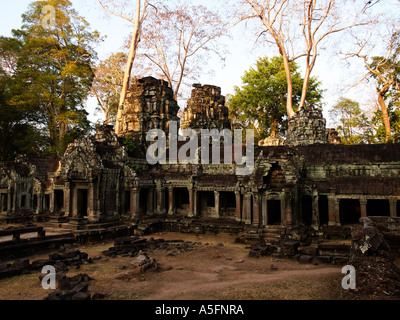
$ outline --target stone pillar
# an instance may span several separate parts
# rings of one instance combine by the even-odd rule
[[[169,196],[169,204],[168,215],[174,215],[174,195],[173,188],[171,187],[168,188]]]
[[[156,191],[156,214],[160,214],[161,215],[165,213],[165,188],[157,188]]]
[[[286,225],[286,201],[285,201],[286,199],[285,194],[282,194],[281,197],[281,225]]]
[[[312,197],[312,227],[316,230],[320,229],[319,228],[319,196],[317,195]]]
[[[70,182],[66,182],[65,185],[64,198],[65,214],[68,218],[71,214],[71,184]],[[42,195],[38,195],[38,202],[39,200],[39,198],[42,198]],[[42,203],[42,201],[41,201],[38,203]],[[42,208],[39,209],[42,210]]]
[[[253,225],[258,226],[260,225],[260,199],[259,194],[253,194],[253,222],[252,220]]]
[[[7,199],[7,213],[10,213],[12,210],[12,203],[11,190],[8,190]]]
[[[147,208],[147,215],[151,215],[150,216],[154,214],[154,189],[152,188],[151,187],[148,191]]]
[[[17,187],[16,182],[14,186],[13,195],[12,204],[11,211],[14,212],[16,211],[18,207],[17,204]]]
[[[389,199],[390,203],[390,216],[393,217],[397,217],[397,198],[393,197],[392,197]]]
[[[188,217],[193,217],[194,215],[194,205],[193,192],[193,188],[188,188],[189,198],[189,210]]]
[[[261,224],[265,226],[268,225],[268,212],[267,199],[268,199],[266,194],[263,194],[262,197],[262,206],[261,204],[262,210],[261,208],[262,214],[262,222]]]
[[[286,197],[285,195],[286,200],[285,204],[286,218],[284,224],[286,226],[292,226],[293,224],[293,210],[292,197],[290,191],[286,192]]]
[[[51,214],[54,213],[55,209],[55,190],[52,190],[52,191],[49,196],[50,199],[49,210]]]
[[[89,181],[88,200],[88,210],[89,210],[88,214],[88,218],[90,219],[94,219],[95,207],[95,193],[93,180],[92,179]]]
[[[235,191],[236,201],[236,221],[240,222],[242,218],[241,216],[242,212],[241,195],[239,191]]]
[[[244,222],[247,224],[251,224],[251,200],[252,194],[250,193],[246,193],[244,197],[244,207],[245,211],[244,216]]]
[[[193,191],[193,213],[194,217],[197,217],[198,215],[198,209],[199,197],[196,187]]]
[[[328,226],[336,226],[336,210],[337,208],[336,203],[336,199],[334,194],[330,194],[328,197],[328,209],[329,219]]]
[[[360,205],[361,217],[367,217],[367,199],[365,198],[360,198],[359,203],[360,201]]]
[[[220,195],[219,191],[214,191],[215,201],[215,217],[219,218],[220,216]]]
[[[73,211],[72,216],[75,217],[77,216],[78,212],[78,187],[75,186],[73,190]]]
[[[340,199],[336,198],[335,199],[334,203],[335,211],[335,218],[336,224],[337,226],[341,226],[340,217]]]
[[[131,217],[134,218],[138,218],[139,216],[140,202],[139,204],[140,198],[140,188],[133,188],[131,191]]]

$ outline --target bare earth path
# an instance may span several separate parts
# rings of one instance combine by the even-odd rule
[[[170,240],[182,240],[203,243],[186,251],[174,250],[159,250],[149,251],[148,255],[156,260],[161,270],[157,272],[151,271],[140,273],[130,263],[134,258],[120,256],[113,258],[103,256],[93,264],[83,265],[80,270],[69,270],[68,277],[80,273],[86,273],[96,280],[91,282],[89,289],[92,292],[101,292],[106,294],[106,299],[121,300],[133,299],[156,300],[228,300],[323,299],[327,300],[340,299],[341,285],[341,266],[302,264],[294,260],[272,257],[250,258],[245,244],[234,244],[234,236],[224,235],[194,235],[174,233],[160,233],[148,237]],[[38,280],[39,272],[27,275],[0,280],[0,299],[43,299],[49,292],[42,289]],[[112,241],[98,245],[80,247],[81,250],[88,253],[90,257],[96,256],[113,245]],[[46,254],[29,259],[46,258]]]

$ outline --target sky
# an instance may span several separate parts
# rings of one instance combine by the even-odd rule
[[[254,41],[249,36],[251,32],[242,25],[233,29],[231,38],[226,41],[229,53],[224,64],[217,62],[209,61],[206,66],[213,71],[213,75],[206,74],[196,81],[203,84],[210,84],[220,86],[223,95],[232,94],[235,86],[242,85],[241,78],[246,70],[253,66],[258,58],[262,56],[272,56],[278,54],[275,47],[270,45],[260,45],[254,46]],[[322,83],[322,87],[326,90],[324,94],[325,100],[324,114],[328,121],[328,126],[331,121],[328,114],[329,109],[342,94],[352,99],[369,101],[371,96],[371,87],[367,85],[357,87],[349,91],[346,91],[362,74],[359,62],[355,63],[351,68],[341,61],[335,55],[327,54],[319,57],[312,75],[317,76]],[[96,48],[100,59],[104,59],[113,52],[121,51],[125,39],[131,31],[132,25],[120,18],[107,16],[96,0],[71,0],[73,6],[89,23],[93,30],[98,30],[102,36],[106,36],[106,40]],[[21,16],[27,9],[32,0],[20,0],[8,1],[2,0],[2,9],[0,13],[0,36],[11,36],[11,30],[20,28],[22,24]],[[95,99],[89,99],[87,103],[87,109],[90,121],[95,122],[103,117],[101,113],[95,111],[96,103]],[[205,5],[216,3],[210,0],[194,0]],[[335,40],[340,42],[340,37]],[[356,0],[364,3],[364,0]]]

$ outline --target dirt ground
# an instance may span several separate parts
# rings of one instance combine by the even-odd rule
[[[82,265],[80,269],[68,271],[67,276],[85,273],[94,278],[89,287],[89,292],[98,292],[106,294],[106,299],[115,300],[278,300],[340,300],[342,275],[341,266],[302,264],[294,260],[272,257],[253,258],[248,256],[249,251],[244,244],[234,244],[234,236],[224,235],[195,235],[172,233],[158,233],[148,237],[170,240],[182,240],[202,243],[203,244],[182,252],[175,250],[155,250],[147,252],[150,258],[155,258],[161,270],[141,273],[130,263],[135,258],[119,256],[115,258],[103,256],[92,264]],[[0,280],[0,300],[41,300],[50,293],[42,288],[39,279],[40,272],[26,275]],[[87,252],[92,259],[114,245],[112,241],[97,245],[79,246],[80,251]],[[29,257],[31,261],[36,259],[47,258],[48,254]]]

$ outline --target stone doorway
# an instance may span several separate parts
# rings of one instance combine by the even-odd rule
[[[220,192],[220,211],[222,216],[231,217],[235,217],[236,213],[236,197],[235,192],[228,192],[222,191],[224,192]]]
[[[303,196],[302,197],[301,207],[302,209],[302,217],[303,223],[307,226],[311,226],[312,224],[312,213],[313,215],[312,206],[312,197],[310,196],[305,195]]]
[[[177,214],[181,214],[188,213],[190,203],[189,192],[187,188],[181,187],[183,188],[174,188],[174,192],[173,196],[174,200],[174,207]]]
[[[281,225],[281,201],[279,200],[268,200],[267,203],[268,224],[269,225]]]
[[[381,199],[368,199],[367,202],[367,216],[383,216],[390,217],[390,205],[389,200]]]
[[[360,201],[355,199],[340,199],[339,212],[341,225],[355,224],[359,223],[359,219],[361,218],[361,214]]]
[[[54,208],[55,212],[57,212],[61,211],[64,207],[64,191],[62,190],[55,190],[54,193]]]
[[[328,226],[329,222],[329,211],[328,196],[324,195],[323,196],[319,196],[318,202],[318,206],[319,216],[320,226]]]
[[[8,206],[8,194],[6,193],[2,193],[1,196],[0,202],[1,204],[0,211],[3,212],[7,212]]]
[[[215,195],[213,191],[200,191],[199,194],[199,208],[200,215],[204,217],[208,217],[212,216],[215,212]]]
[[[77,213],[78,217],[87,217],[88,215],[88,190],[86,189],[78,189],[77,192]]]

